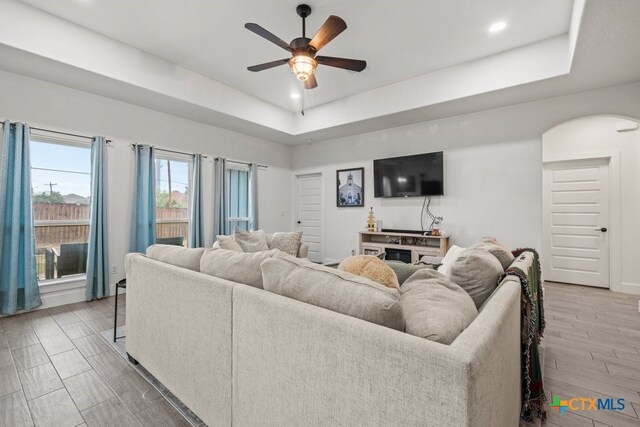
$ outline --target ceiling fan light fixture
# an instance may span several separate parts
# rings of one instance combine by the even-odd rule
[[[292,72],[296,77],[299,80],[304,82],[309,79],[314,72],[317,66],[317,61],[313,58],[307,55],[300,54],[292,57],[288,62]]]

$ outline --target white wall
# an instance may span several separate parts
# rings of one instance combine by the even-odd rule
[[[444,150],[445,160],[445,196],[433,198],[432,212],[444,216],[443,229],[452,236],[452,243],[465,246],[486,235],[494,235],[510,247],[532,246],[541,249],[542,169],[542,134],[559,123],[578,117],[594,114],[609,113],[640,117],[640,82],[632,84],[532,102],[404,127],[294,147],[293,153],[294,173],[321,171],[326,179],[325,240],[324,259],[341,259],[357,248],[358,232],[364,230],[369,206],[374,208],[376,218],[383,220],[385,228],[419,229],[422,199],[373,199],[372,159]],[[335,170],[340,169],[365,166],[365,208],[335,208]]]
[[[620,241],[611,241],[611,245],[619,245],[621,255],[620,260],[620,283],[611,283],[612,289],[640,294],[640,264],[638,260],[638,244],[640,237],[640,130],[616,132],[616,124],[626,120],[618,117],[597,116],[582,118],[561,124],[545,133],[543,140],[543,161],[551,161],[580,156],[588,157],[604,150],[618,150],[620,154],[620,171],[611,170],[610,173],[619,173],[620,181],[620,229],[617,233],[620,237]],[[612,258],[611,269],[616,268],[616,264]],[[613,224],[608,224],[610,230]]]
[[[212,244],[213,227],[212,222],[213,202],[212,197],[213,157],[219,156],[247,162],[256,161],[269,167],[259,172],[259,218],[261,228],[271,232],[289,229],[292,225],[291,210],[291,150],[289,146],[283,145],[195,122],[103,97],[7,72],[0,71],[0,120],[28,122],[31,126],[88,135],[102,135],[112,140],[108,150],[108,185],[110,245],[110,263],[116,266],[117,273],[111,275],[111,285],[124,276],[124,256],[128,251],[133,178],[133,153],[129,144],[136,142],[192,153],[196,152],[209,155],[203,165],[206,244]],[[58,302],[66,303],[69,299],[56,297]]]

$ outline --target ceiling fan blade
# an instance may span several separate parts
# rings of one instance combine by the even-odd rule
[[[278,60],[247,67],[248,70],[254,72],[260,71],[268,69],[284,64],[288,63],[289,59],[280,59],[282,60]]]
[[[246,23],[245,28],[268,40],[282,48],[290,52],[292,50],[289,44],[262,27],[257,24],[253,23]]]
[[[367,65],[366,61],[343,58],[333,57],[320,56],[316,56],[315,60],[320,64],[359,72],[365,69]]]
[[[317,81],[314,74],[312,74],[303,84],[305,89],[312,89],[318,86]]]
[[[308,43],[318,51],[321,49],[332,40],[347,28],[346,22],[338,16],[331,15],[325,22],[314,36],[312,40]]]

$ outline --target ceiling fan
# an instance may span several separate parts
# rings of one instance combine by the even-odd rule
[[[316,53],[347,28],[345,21],[337,16],[331,15],[321,27],[312,39],[306,38],[306,19],[311,13],[311,7],[305,4],[299,4],[296,9],[297,14],[302,18],[302,37],[296,38],[289,44],[262,27],[254,23],[246,23],[245,28],[270,41],[291,53],[292,57],[247,67],[249,71],[256,72],[272,68],[286,63],[297,78],[304,83],[304,89],[312,89],[318,86],[314,73],[316,68],[319,64],[360,72],[366,68],[366,61],[343,58],[320,56],[316,56]]]

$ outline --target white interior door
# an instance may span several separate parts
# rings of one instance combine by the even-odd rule
[[[297,175],[296,198],[296,229],[303,232],[302,242],[309,246],[308,258],[312,261],[317,262],[322,262],[322,238],[323,234],[322,211],[322,174]]]
[[[610,243],[608,230],[609,224],[609,170],[608,159],[588,159],[572,161],[547,163],[544,168],[543,203],[544,279],[553,281],[609,288]]]

